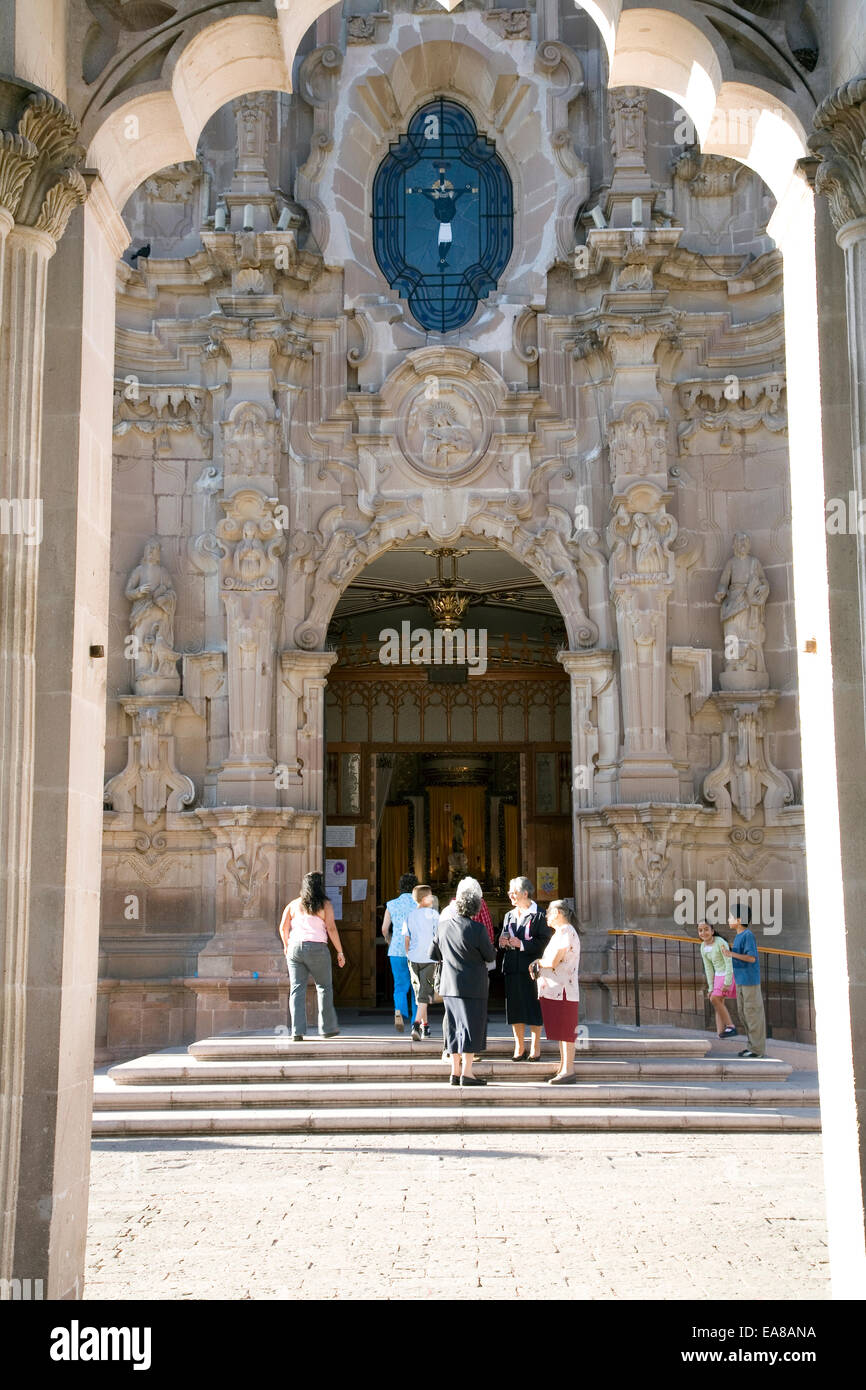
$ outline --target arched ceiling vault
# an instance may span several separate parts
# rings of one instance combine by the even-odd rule
[[[282,9],[271,0],[207,4],[200,0],[161,0],[135,6],[140,26],[101,36],[95,16],[106,8],[72,0],[70,28],[70,103],[82,122],[91,166],[98,169],[118,209],[145,178],[172,163],[194,157],[196,142],[208,118],[225,103],[251,90],[291,90],[293,66],[300,42],[314,21],[331,7],[329,0],[296,0]],[[691,118],[704,151],[736,157],[759,173],[781,203],[795,173],[796,161],[807,154],[805,133],[815,106],[804,74],[797,78],[793,59],[781,57],[782,29],[771,17],[756,27],[754,6],[703,0],[670,0],[665,4],[645,4],[638,0],[582,0],[582,6],[596,23],[609,53],[611,86],[634,84],[659,90],[678,102]],[[753,50],[758,56],[747,71],[736,63]],[[460,9],[451,18],[458,29]]]

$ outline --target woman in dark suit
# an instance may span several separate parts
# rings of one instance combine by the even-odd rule
[[[530,963],[542,955],[553,930],[547,925],[546,914],[532,899],[533,885],[527,877],[519,876],[509,883],[509,896],[512,906],[504,918],[499,944],[504,950],[503,968],[506,1002],[506,1020],[512,1027],[514,1042],[514,1060],[540,1061],[542,1017],[536,986],[529,973]],[[531,1044],[528,1059],[524,1046],[526,1024],[531,1028]]]
[[[474,1056],[485,1049],[486,1040],[489,979],[487,963],[495,960],[495,950],[484,924],[473,919],[478,913],[482,899],[482,891],[476,879],[465,878],[458,884],[455,901],[441,914],[431,947],[432,959],[442,962],[439,990],[445,1009],[445,1049],[451,1056],[451,1085],[464,1087],[483,1086],[486,1081],[473,1075]]]

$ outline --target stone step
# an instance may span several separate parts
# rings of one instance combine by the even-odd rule
[[[665,1085],[643,1083],[620,1085],[579,1084],[562,1088],[548,1086],[544,1077],[527,1083],[492,1082],[485,1087],[460,1092],[441,1077],[438,1082],[406,1085],[356,1083],[351,1084],[205,1085],[168,1086],[164,1085],[136,1086],[132,1094],[127,1087],[99,1087],[94,1094],[94,1108],[97,1112],[138,1110],[303,1108],[374,1107],[385,1109],[447,1107],[457,1104],[489,1107],[535,1107],[589,1105],[680,1107],[693,1104],[705,1108],[709,1106],[817,1107],[818,1088],[789,1085],[746,1085],[733,1083]]]
[[[260,1061],[198,1060],[175,1054],[160,1053],[116,1065],[107,1074],[117,1086],[262,1083],[411,1082],[441,1081],[445,1065],[438,1051],[434,1056],[347,1059],[315,1057],[300,1059]],[[575,1072],[582,1081],[680,1080],[783,1081],[791,1074],[790,1064],[774,1059],[755,1059],[691,1057],[588,1057],[582,1050],[575,1059]],[[557,1067],[557,1057],[544,1054],[542,1063],[514,1062],[502,1057],[490,1059],[489,1054],[479,1064],[480,1074],[504,1081],[546,1079]]]
[[[294,1133],[468,1132],[569,1130],[573,1131],[738,1132],[820,1131],[819,1111],[804,1106],[790,1109],[740,1108],[684,1108],[562,1105],[538,1106],[478,1105],[473,1095],[473,1104],[427,1107],[213,1110],[180,1109],[155,1113],[143,1110],[96,1113],[93,1122],[93,1137],[190,1136],[203,1134]]]
[[[189,1045],[188,1055],[203,1060],[237,1061],[250,1060],[293,1060],[328,1057],[345,1058],[439,1057],[442,1049],[441,1034],[427,1041],[413,1042],[407,1031],[403,1036],[371,1037],[344,1034],[331,1039],[308,1038],[303,1042],[293,1043],[285,1033],[254,1036],[205,1038]],[[590,1037],[582,1040],[581,1056],[622,1056],[703,1057],[708,1053],[712,1041],[703,1039],[673,1038]],[[489,1038],[485,1057],[507,1059],[514,1051],[510,1038]],[[555,1061],[559,1054],[556,1044],[542,1042],[542,1055]]]

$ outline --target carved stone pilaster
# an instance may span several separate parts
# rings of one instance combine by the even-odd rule
[[[282,602],[282,559],[286,546],[285,537],[275,521],[270,500],[256,489],[242,489],[222,504],[227,514],[216,530],[222,553],[220,565],[221,594],[226,613],[229,720],[229,755],[219,776],[220,801],[236,804],[274,801],[273,716],[273,672],[275,647]]]
[[[281,681],[278,750],[278,761],[288,769],[289,777],[286,800],[300,809],[322,813],[321,795],[324,783],[324,696],[328,673],[338,658],[336,653],[287,650],[280,654]]]
[[[752,822],[763,802],[765,825],[777,824],[780,809],[794,801],[794,791],[790,779],[772,763],[766,750],[766,716],[774,707],[778,699],[778,691],[757,692],[715,693],[711,698],[723,716],[724,730],[721,736],[722,757],[719,763],[703,782],[703,795],[730,821],[732,806],[746,823]]]
[[[675,577],[675,559],[672,548],[678,532],[677,522],[666,510],[667,495],[652,483],[638,483],[612,502],[616,508],[607,532],[610,549],[610,587],[617,621],[623,716],[623,742],[619,778],[619,801],[678,800],[679,778],[667,749],[665,700],[667,649],[667,608]]]
[[[614,799],[614,785],[619,744],[619,700],[615,670],[615,654],[611,651],[560,651],[556,657],[569,674],[571,685],[572,768],[573,774],[573,804],[576,809],[608,803]]]
[[[112,805],[115,814],[114,825],[115,829],[134,829],[135,811],[140,811],[147,825],[154,825],[165,812],[167,827],[171,826],[172,819],[195,800],[195,788],[191,779],[180,772],[175,765],[175,740],[172,729],[174,717],[184,704],[183,700],[151,696],[124,697],[120,702],[125,712],[133,720],[133,731],[128,740],[128,758],[126,768],[106,783],[105,797]]]

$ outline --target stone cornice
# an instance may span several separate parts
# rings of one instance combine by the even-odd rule
[[[850,222],[866,217],[866,76],[860,76],[843,85],[824,100],[815,114],[814,123],[817,134],[811,137],[808,145],[822,159],[815,176],[815,190],[829,199],[831,216],[838,232]]]

